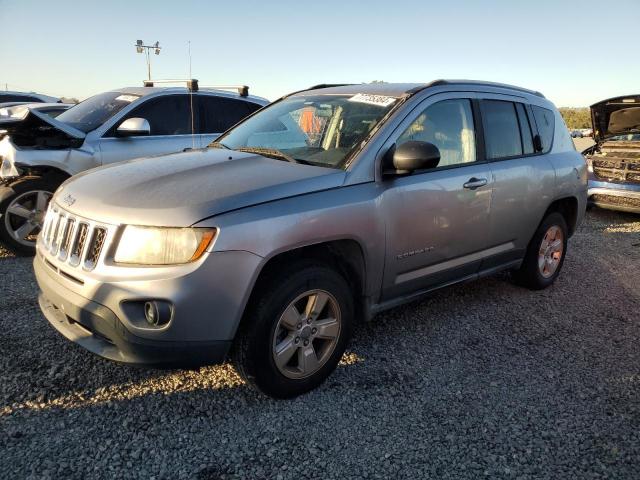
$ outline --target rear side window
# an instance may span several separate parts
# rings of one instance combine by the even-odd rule
[[[149,135],[154,136],[192,134],[191,121],[192,117],[191,113],[189,95],[168,95],[160,97],[149,99],[127,114],[118,124],[129,118],[144,118],[149,122],[151,130]],[[115,133],[115,127],[112,132]]]
[[[512,102],[487,100],[482,102],[482,110],[487,158],[494,159],[522,155],[522,145],[519,125],[515,107]]]
[[[250,102],[228,98],[212,96],[201,95],[198,100],[199,104],[199,114],[200,124],[199,133],[222,133],[230,128],[247,116],[262,107],[261,106]]]
[[[42,100],[37,97],[27,95],[13,94],[0,94],[0,103],[11,102],[25,102],[38,103],[42,103]]]
[[[516,103],[516,109],[518,117],[520,128],[524,154],[533,154],[534,150],[532,132],[531,126],[525,109],[524,105],[520,103]]]
[[[539,135],[540,135],[542,147],[542,153],[546,153],[550,151],[553,141],[553,137],[555,125],[555,120],[553,112],[550,110],[545,108],[532,105],[532,109]]]

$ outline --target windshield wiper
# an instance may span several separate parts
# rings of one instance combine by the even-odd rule
[[[273,158],[280,160],[285,160],[292,163],[301,163],[300,161],[276,149],[257,147],[241,147],[234,150],[247,153],[255,153],[266,157]]]
[[[229,147],[220,142],[214,141],[208,145],[208,147],[213,148],[229,149]]]

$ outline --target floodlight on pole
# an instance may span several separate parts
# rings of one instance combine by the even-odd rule
[[[137,40],[135,45],[137,53],[145,53],[147,65],[148,73],[148,80],[151,80],[151,69],[150,50],[154,50],[155,55],[159,55],[161,48],[157,40],[154,45],[145,45],[142,40]]]

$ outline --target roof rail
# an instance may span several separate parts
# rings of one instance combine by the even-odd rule
[[[143,80],[143,87],[153,87],[157,84],[166,84],[185,83],[188,89],[192,91],[198,91],[199,87],[198,86],[198,79],[164,79],[162,80]]]
[[[318,84],[310,87],[305,90],[313,90],[325,88],[337,87],[353,85],[355,85],[351,83],[339,83],[335,84]]]
[[[427,84],[424,88],[446,85],[467,85],[480,86],[504,88],[522,92],[538,96],[542,98],[546,97],[540,92],[512,85],[494,82],[471,80],[454,80],[438,79]]]
[[[210,86],[203,86],[200,88],[207,88],[223,90],[237,90],[238,94],[243,97],[247,97],[249,93],[249,86],[245,85],[218,85]]]

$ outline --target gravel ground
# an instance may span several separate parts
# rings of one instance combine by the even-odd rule
[[[340,367],[320,389],[292,401],[275,401],[258,395],[245,386],[228,365],[189,371],[151,371],[116,365],[102,360],[65,341],[47,325],[36,306],[36,289],[29,260],[3,255],[0,268],[0,478],[111,478],[202,479],[243,478],[257,479],[300,478],[550,478],[639,478],[640,470],[640,216],[593,210],[570,243],[568,257],[558,283],[543,292],[531,292],[512,285],[505,274],[441,291],[429,299],[387,312],[359,329]]]

